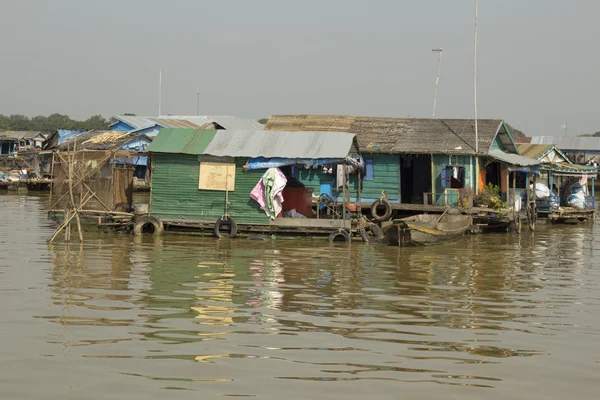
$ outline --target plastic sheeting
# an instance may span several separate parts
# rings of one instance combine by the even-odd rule
[[[277,168],[285,166],[296,165],[304,166],[306,168],[315,168],[319,166],[341,163],[341,159],[334,158],[314,159],[279,158],[269,158],[260,157],[249,159],[245,167],[246,170],[266,169],[271,168]],[[345,163],[361,170],[365,168],[365,163],[361,156],[357,159],[349,157],[345,157]]]
[[[246,170],[251,170],[275,168],[292,165],[302,165],[308,168],[310,168],[330,164],[337,164],[341,159],[303,159],[281,158],[268,158],[260,157],[258,158],[253,158],[249,159],[246,165]]]

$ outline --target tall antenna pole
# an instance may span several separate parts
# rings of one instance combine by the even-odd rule
[[[474,99],[474,112],[475,134],[475,150],[476,156],[478,153],[478,128],[477,105],[477,87],[476,70],[477,48],[477,42],[478,20],[478,0],[476,0],[475,13],[474,38],[474,47],[473,70],[473,77]]]
[[[436,82],[434,97],[432,116],[432,120],[433,119],[435,118],[435,114],[437,97],[438,89],[440,74],[440,70],[442,54],[442,49],[440,48],[436,48],[431,50],[438,53],[438,64]]]
[[[567,133],[568,125],[567,121],[565,121],[565,136],[567,136]]]
[[[161,116],[161,109],[162,91],[162,70],[160,70],[159,73],[159,93],[158,112],[158,116]]]
[[[196,114],[198,117],[199,113],[199,98],[200,92],[197,92],[196,111],[197,112]]]

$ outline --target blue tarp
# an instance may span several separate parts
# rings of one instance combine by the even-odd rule
[[[338,164],[344,160],[327,158],[323,159],[308,159],[286,158],[268,158],[260,157],[258,158],[250,158],[246,166],[246,170],[266,169],[292,165],[300,165],[308,168],[313,167],[332,164]],[[348,165],[352,165],[360,169],[364,169],[364,162],[363,158],[355,159],[346,156],[346,162]]]
[[[86,132],[85,130],[71,130],[59,129],[57,130],[58,136],[58,143],[56,144],[61,144],[72,138],[76,137]]]
[[[133,159],[133,165],[138,166],[147,166],[147,161],[148,157],[146,156],[135,156]]]
[[[302,159],[280,158],[266,158],[261,157],[257,158],[253,158],[249,159],[245,170],[267,169],[272,168],[293,165],[301,165],[311,167],[332,164],[336,164],[341,161],[338,159]]]

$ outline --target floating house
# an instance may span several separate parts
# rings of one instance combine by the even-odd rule
[[[560,200],[560,205],[566,206],[569,193],[565,193],[575,181],[586,188],[586,208],[591,209],[595,209],[595,187],[594,183],[598,173],[598,168],[591,166],[580,165],[573,162],[568,155],[559,149],[554,145],[519,143],[518,148],[521,155],[527,157],[540,161],[540,182],[546,185]],[[542,201],[538,201],[538,208],[542,214],[548,214],[551,210],[549,205]],[[527,178],[523,185],[530,181]],[[590,185],[590,189],[587,189],[589,180]]]
[[[136,166],[134,161],[144,154],[152,139],[142,135],[127,132],[107,131],[89,131],[72,137],[51,149],[51,169],[54,180],[51,188],[50,209],[54,212],[62,212],[71,200],[71,194],[81,202],[85,201],[84,213],[94,211],[110,212],[115,211],[119,212],[128,211],[131,207],[132,202],[133,180]]]
[[[24,151],[40,150],[46,138],[41,132],[35,131],[2,131],[0,134],[0,154],[4,155],[8,155]]]
[[[367,207],[372,201],[374,205],[383,195],[395,211],[412,211],[435,210],[436,206],[456,205],[478,190],[483,190],[486,185],[491,183],[500,187],[504,198],[508,196],[510,175],[535,171],[539,162],[519,155],[517,147],[507,126],[502,120],[478,120],[478,140],[476,144],[474,121],[459,119],[420,119],[301,115],[277,115],[270,117],[265,126],[265,130],[286,131],[342,131],[356,134],[359,146],[366,165],[366,174],[362,183],[362,206]],[[320,175],[317,170],[311,180],[320,182],[315,189],[330,181],[331,177]]]
[[[156,117],[134,116],[118,115],[113,117],[114,121],[109,127],[111,130],[118,131],[134,132],[152,137],[156,136],[161,129],[166,128],[182,128],[212,130],[263,130],[263,125],[252,119],[229,116],[164,116]]]
[[[236,228],[239,232],[325,234],[351,230],[351,224],[343,207],[336,209],[334,205],[329,216],[313,212],[313,187],[293,178],[295,171],[303,171],[329,169],[347,176],[351,167],[345,167],[359,156],[356,135],[344,132],[284,132],[256,130],[206,130],[165,128],[161,130],[148,149],[151,158],[152,170],[150,213],[152,220],[139,222],[140,232],[147,227],[154,230],[171,229],[196,229],[209,230],[219,236],[219,221],[227,220],[230,236],[234,236]],[[266,189],[273,184],[280,189],[282,203],[280,210],[268,206],[269,201],[273,201],[273,189]],[[266,195],[267,206],[256,197],[257,190]],[[235,230],[230,224],[234,220]]]
[[[559,149],[572,160],[573,163],[583,165],[596,163],[600,165],[600,137],[546,136],[532,136],[534,137],[519,138],[518,143],[524,143],[544,145],[552,145]]]

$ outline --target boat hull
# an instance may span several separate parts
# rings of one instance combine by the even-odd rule
[[[472,223],[471,217],[465,216],[451,216],[448,218],[436,221],[429,216],[420,215],[396,221],[384,231],[385,236],[389,244],[402,246],[409,245],[432,245],[451,242],[461,238]]]

